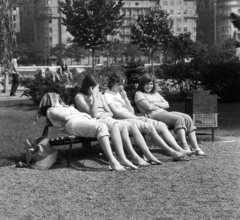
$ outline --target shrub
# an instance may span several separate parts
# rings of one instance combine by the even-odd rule
[[[127,79],[126,86],[125,84],[125,89],[130,100],[134,98],[134,95],[138,85],[140,79],[142,75],[146,73],[147,71],[144,67],[142,63],[138,62],[130,62],[125,65],[123,70]]]
[[[202,77],[202,85],[203,85],[205,89],[207,89],[211,90],[219,96],[221,102],[239,102],[240,100],[240,96],[237,94],[240,94],[240,62],[237,60],[232,60],[232,61],[221,63],[212,63],[207,66],[205,70],[201,73]]]
[[[38,106],[41,100],[41,99],[45,93],[52,92],[59,93],[65,103],[70,105],[74,103],[74,98],[80,88],[82,84],[83,78],[88,74],[93,74],[99,84],[102,91],[106,90],[107,86],[108,78],[113,71],[121,67],[115,66],[107,67],[96,69],[94,74],[92,68],[86,68],[82,73],[78,73],[76,69],[71,70],[73,78],[69,83],[66,78],[61,78],[61,81],[57,80],[54,82],[52,76],[48,75],[44,78],[39,73],[33,76],[23,77],[21,81],[22,86],[26,88],[24,92],[23,91],[23,96],[27,96],[31,100]]]

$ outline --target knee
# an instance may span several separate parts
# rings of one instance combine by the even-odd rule
[[[132,132],[136,132],[138,129],[137,125],[133,123],[130,125],[130,131]]]

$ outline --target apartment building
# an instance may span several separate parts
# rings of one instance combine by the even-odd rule
[[[61,18],[62,14],[60,13],[59,6],[59,0],[18,0],[18,3],[20,15],[20,32],[19,41],[22,43],[36,43],[41,45],[47,53],[53,47],[61,43],[65,44],[71,35],[66,31],[66,27],[61,24]]]
[[[173,25],[172,27],[174,34],[179,35],[177,34],[184,33],[191,33],[190,38],[194,41],[196,41],[197,33],[197,21],[198,17],[197,12],[197,7],[196,0],[160,0],[160,6],[167,11],[169,15],[172,19],[173,21]]]
[[[232,38],[240,40],[240,32],[235,28],[231,22],[230,15],[232,12],[240,15],[240,0],[198,0],[197,10],[199,15],[198,34],[198,40],[210,46],[217,45],[222,45],[227,39]]]
[[[121,14],[125,14],[124,21],[124,22],[121,28],[120,29],[121,34],[120,35],[121,40],[125,42],[129,42],[130,40],[131,30],[131,24],[134,23],[137,18],[138,14],[143,14],[148,11],[150,7],[153,7],[159,5],[159,0],[140,1],[135,1],[125,0],[124,3],[125,3],[122,8],[121,10]]]
[[[159,5],[168,12],[169,16],[173,19],[173,33],[177,34],[189,32],[191,33],[191,39],[196,41],[197,29],[197,22],[198,16],[196,12],[197,7],[196,4],[196,0],[165,0],[135,1],[125,0],[123,8],[121,10],[121,14],[125,14],[124,22],[121,28],[121,32],[120,36],[123,41],[126,42],[130,41],[130,37],[131,31],[130,33],[131,24],[134,23],[136,18],[137,18],[138,14],[142,14],[148,11],[150,7],[153,7]]]

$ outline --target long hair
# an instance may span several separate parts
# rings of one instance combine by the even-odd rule
[[[86,95],[88,94],[90,87],[94,87],[98,84],[96,80],[92,74],[88,74],[88,76],[87,74],[83,80],[82,85],[79,91],[80,92]]]
[[[108,84],[108,88],[110,89],[117,83],[123,84],[124,81],[126,81],[126,77],[124,75],[121,71],[116,71],[116,72],[112,74],[109,78]]]
[[[155,78],[151,75],[147,73],[143,75],[140,79],[137,90],[142,92],[145,93],[144,86],[148,83],[153,82],[153,89],[149,92],[151,93],[155,93],[157,89],[156,88],[156,83]]]

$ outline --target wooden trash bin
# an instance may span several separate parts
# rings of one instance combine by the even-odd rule
[[[200,135],[211,135],[212,137],[212,141],[214,141],[214,128],[218,127],[218,121],[217,102],[218,98],[216,94],[211,94],[211,90],[204,90],[202,91],[189,91],[186,99],[185,106],[185,113],[186,113],[192,117],[194,123],[197,128],[205,129],[207,128],[211,129],[211,133],[207,132],[198,132],[195,134]]]

